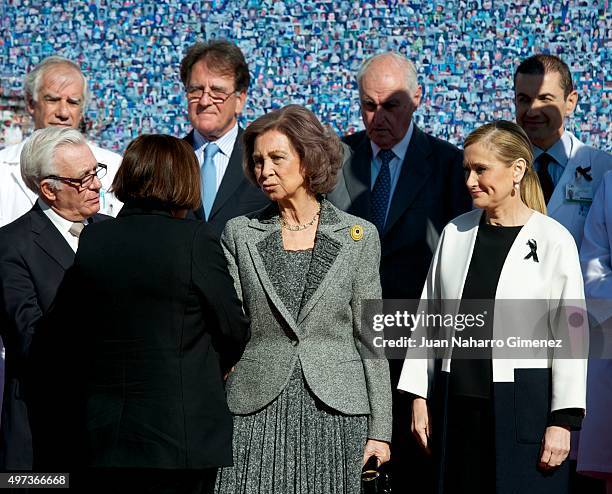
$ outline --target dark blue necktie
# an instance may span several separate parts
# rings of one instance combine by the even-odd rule
[[[381,167],[372,190],[371,197],[371,205],[372,213],[371,220],[377,228],[381,236],[384,229],[388,204],[390,199],[391,183],[390,170],[389,165],[392,159],[396,157],[393,151],[389,149],[382,149],[377,155],[381,162]]]

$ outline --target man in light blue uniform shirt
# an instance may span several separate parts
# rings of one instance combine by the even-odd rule
[[[533,145],[535,169],[538,173],[547,204],[548,214],[562,224],[571,232],[579,248],[582,240],[585,219],[595,193],[604,173],[612,168],[612,156],[585,144],[564,128],[566,118],[574,112],[578,99],[578,94],[573,85],[571,74],[567,65],[556,56],[539,54],[523,60],[516,70],[514,78],[516,115],[517,123],[525,130]]]

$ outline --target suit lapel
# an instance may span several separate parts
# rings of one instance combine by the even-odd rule
[[[253,238],[253,241],[247,242],[247,246],[258,277],[263,288],[272,303],[277,310],[288,325],[296,334],[301,334],[294,319],[278,295],[269,277],[263,260],[257,246],[261,240],[264,240],[266,235],[272,234],[272,232],[266,232],[263,236],[259,235],[257,239]]]
[[[243,130],[239,127],[236,139],[230,159],[214,201],[211,211],[209,220],[212,219],[221,208],[233,195],[240,184],[245,178],[243,170],[243,149],[241,141]]]
[[[343,173],[351,204],[349,212],[369,220],[371,214],[370,207],[371,179],[371,172],[372,150],[370,142],[364,132],[364,137],[359,145],[354,150],[351,160],[351,166],[343,166]]]
[[[46,216],[37,204],[30,212],[32,220],[32,231],[34,235],[34,241],[37,245],[60,265],[66,271],[74,262],[74,253],[62,235]]]
[[[389,231],[405,211],[415,200],[419,192],[424,186],[433,169],[428,163],[427,159],[431,153],[431,147],[423,132],[418,129],[415,124],[412,138],[408,147],[398,180],[391,202],[383,235]]]

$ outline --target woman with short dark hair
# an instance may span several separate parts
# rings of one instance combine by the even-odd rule
[[[274,202],[264,210],[230,220],[221,239],[239,297],[251,321],[252,337],[243,356],[229,376],[226,386],[229,406],[234,415],[234,467],[219,470],[216,492],[230,494],[268,494],[276,491],[285,494],[359,494],[361,468],[365,461],[375,455],[380,464],[388,460],[391,435],[391,393],[387,359],[365,358],[361,351],[361,301],[381,298],[379,274],[380,246],[376,228],[371,223],[338,210],[322,196],[333,188],[343,157],[341,142],[331,129],[323,127],[311,111],[294,104],[257,118],[244,132],[245,173]]]
[[[112,188],[125,205],[116,219],[88,226],[83,231],[74,263],[59,290],[56,305],[38,343],[39,355],[51,355],[54,363],[43,367],[59,381],[49,381],[49,393],[71,381],[71,396],[57,408],[60,416],[54,426],[64,435],[64,425],[75,433],[70,437],[82,441],[73,450],[76,464],[92,470],[86,491],[112,492],[119,486],[127,492],[209,493],[218,467],[232,464],[232,419],[224,396],[223,377],[237,361],[248,339],[248,327],[220,246],[205,223],[184,219],[186,212],[200,206],[199,166],[191,148],[182,140],[164,135],[142,135],[129,144]],[[48,444],[50,454],[67,439],[57,439]]]

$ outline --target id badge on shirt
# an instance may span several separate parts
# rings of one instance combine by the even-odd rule
[[[591,172],[591,167],[585,168],[577,167],[573,180],[566,184],[565,197],[566,201],[590,205],[592,203],[594,194]]]

